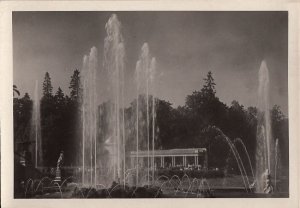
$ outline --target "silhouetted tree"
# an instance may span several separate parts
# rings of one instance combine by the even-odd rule
[[[51,97],[52,96],[52,92],[53,86],[52,88],[51,80],[50,76],[48,72],[47,71],[44,78],[43,87],[43,96],[47,98]]]
[[[65,152],[65,164],[69,165],[73,165],[77,162],[74,160],[73,153],[75,151],[81,151],[80,147],[80,143],[77,141],[81,141],[82,134],[81,132],[82,128],[81,115],[81,108],[82,92],[80,76],[80,72],[76,69],[71,77],[70,86],[69,84],[70,93],[70,97],[65,97],[67,107],[65,109],[65,114],[64,112],[65,117],[64,119],[68,121],[68,125],[64,125],[64,137],[62,145],[62,148]]]
[[[289,137],[288,120],[282,112],[280,108],[280,106],[276,105],[275,104],[271,110],[271,117],[272,131],[274,142],[274,144],[277,138],[278,140],[279,145],[279,150],[281,154],[281,162],[283,166],[288,167],[289,161],[288,148],[289,150]],[[288,171],[288,168],[284,168],[287,170]],[[288,174],[288,172],[287,173],[284,174]]]
[[[64,94],[61,88],[59,87],[55,95],[55,100],[58,105],[63,105],[65,103],[65,99]]]
[[[71,77],[71,79],[69,89],[71,90],[70,93],[70,97],[72,100],[76,100],[80,98],[82,91],[80,79],[80,74],[79,70],[76,69]]]
[[[174,135],[172,131],[174,122],[173,121],[173,109],[171,105],[173,105],[171,103],[163,100],[158,100],[157,103],[156,110],[157,115],[156,119],[157,121],[156,123],[158,127],[158,137],[163,148],[166,149],[173,148],[177,146],[178,145],[178,141],[174,140]]]
[[[204,79],[205,83],[201,91],[204,97],[206,97],[208,99],[214,97],[216,93],[215,86],[216,85],[212,76],[212,72],[210,71],[209,71],[206,78]]]
[[[210,167],[225,167],[228,161],[229,149],[224,137],[225,134],[232,141],[237,138],[241,139],[245,145],[250,155],[252,162],[255,162],[255,154],[258,110],[255,106],[246,108],[237,101],[232,101],[230,107],[220,101],[216,95],[215,82],[212,73],[208,72],[202,88],[193,92],[191,95],[187,95],[185,105],[174,108],[170,102],[156,98],[156,111],[155,130],[156,134],[155,143],[155,149],[186,148],[197,148],[204,147],[208,149]],[[47,71],[43,84],[43,96],[41,99],[41,123],[45,166],[55,166],[59,152],[65,150],[65,165],[75,165],[74,152],[80,152],[80,141],[82,141],[81,103],[82,97],[82,91],[80,79],[80,72],[76,69],[71,77],[70,86],[70,95],[65,95],[60,86],[53,97],[51,79]],[[32,102],[28,94],[26,92],[23,98],[14,97],[14,136],[15,140],[21,141],[29,139]],[[283,164],[288,165],[288,146],[289,142],[288,133],[288,119],[282,112],[279,106],[275,105],[271,110],[273,140],[278,138],[280,151],[282,154]],[[102,147],[100,144],[104,143],[111,134],[112,130],[109,126],[110,117],[114,104],[110,102],[106,102],[101,104],[98,108],[98,127],[97,144]],[[129,107],[125,109],[125,126],[126,150],[135,151],[136,147],[136,100],[133,100]],[[144,150],[147,144],[146,135],[146,99],[145,95],[139,95],[139,132],[140,144],[139,148]],[[245,153],[241,146],[237,145],[238,150],[243,161],[247,160]],[[149,122],[150,130],[150,137],[152,140],[152,110],[150,110],[150,118]],[[149,109],[152,109],[152,96],[149,96]],[[102,156],[108,153],[104,147],[101,151]],[[13,92],[19,94],[17,89],[14,84]],[[245,166],[248,173],[250,173],[248,167],[246,161]]]
[[[30,139],[30,133],[31,119],[32,105],[32,101],[30,98],[28,93],[24,93],[26,94],[21,98],[14,98],[13,108],[13,112],[14,120],[13,119],[14,125],[14,134],[15,148],[18,148],[17,147],[16,143],[20,142],[29,141]],[[17,149],[14,150],[17,151],[22,151],[21,149],[17,150]]]
[[[41,132],[43,141],[42,145],[43,151],[43,161],[46,163],[43,165],[49,166],[53,166],[54,162],[54,155],[53,153],[57,147],[56,143],[56,139],[53,135],[55,128],[56,122],[55,124],[56,112],[56,106],[54,97],[52,93],[53,88],[52,85],[50,75],[47,71],[45,75],[43,83],[43,95],[41,99],[40,105],[41,119]]]

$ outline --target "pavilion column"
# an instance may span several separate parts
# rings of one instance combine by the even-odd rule
[[[196,156],[196,165],[198,165],[198,156]]]

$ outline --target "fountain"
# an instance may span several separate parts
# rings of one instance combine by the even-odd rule
[[[42,145],[41,133],[40,120],[40,101],[38,93],[38,82],[36,79],[35,85],[33,109],[32,118],[32,123],[31,132],[33,139],[34,137],[35,145],[35,166],[36,168],[42,165],[43,164]]]
[[[90,55],[84,57],[82,73],[83,81],[82,119],[82,184],[95,186],[100,182],[112,183],[114,181],[125,181],[125,135],[124,96],[124,49],[123,40],[121,32],[121,24],[114,13],[109,19],[105,27],[106,28],[107,36],[104,41],[104,61],[103,68],[106,73],[102,71],[101,75],[106,75],[108,83],[107,85],[108,91],[106,92],[110,103],[107,114],[107,118],[108,132],[105,139],[101,138],[101,144],[98,144],[99,139],[97,139],[99,129],[97,125],[99,125],[97,95],[99,95],[99,90],[96,84],[96,79],[98,68],[98,63],[97,50],[94,46],[91,50]],[[98,158],[102,147],[110,153],[106,158]],[[98,178],[102,174],[104,169],[108,170],[105,174],[108,178]]]
[[[246,154],[250,168],[253,179],[255,177],[254,174],[254,173],[251,161],[250,156],[246,147],[244,143],[240,138],[236,138],[233,143],[234,143],[234,144],[238,142],[239,143],[242,145],[245,155]]]
[[[269,172],[273,166],[271,158],[273,158],[271,150],[273,146],[272,142],[271,123],[270,117],[269,94],[269,71],[265,61],[263,60],[260,67],[259,72],[258,102],[259,101],[258,105],[259,111],[258,118],[257,131],[257,135],[256,140],[257,138],[256,151],[256,192],[260,193],[264,192],[264,189],[266,181],[266,177],[269,178],[271,173]]]
[[[249,188],[251,190],[249,179],[247,173],[245,169],[244,164],[236,147],[234,143],[240,139],[237,139],[232,142],[230,138],[225,135],[222,131],[222,130],[215,126],[211,126],[207,129],[211,129],[219,133],[217,135],[215,138],[219,138],[226,142],[230,149],[230,153],[232,153],[234,157],[236,162],[241,176],[243,181],[245,191],[248,192]],[[223,185],[225,182],[226,181],[223,181]]]
[[[108,101],[108,106],[105,110],[106,112],[105,119],[99,121],[98,116],[97,98],[99,91],[96,82],[96,77],[98,69],[98,64],[97,49],[93,46],[89,55],[84,56],[82,72],[83,88],[82,111],[82,142],[82,154],[79,155],[82,165],[82,184],[95,186],[104,180],[108,184],[115,182],[119,183],[123,182],[124,188],[126,184],[126,151],[125,146],[126,142],[125,123],[124,87],[125,63],[124,59],[125,55],[124,42],[121,30],[121,24],[114,13],[109,19],[105,27],[107,35],[104,41],[104,52],[103,69],[99,74],[106,79],[106,91],[104,90],[105,97]],[[150,57],[148,44],[145,43],[142,48],[140,58],[137,64],[136,72],[137,88],[137,118],[136,122],[137,140],[137,153],[140,148],[139,145],[140,135],[142,140],[147,142],[148,157],[147,170],[147,177],[149,185],[150,171],[152,166],[152,178],[154,178],[154,159],[153,154],[154,150],[155,128],[155,100],[153,96],[154,92],[154,75],[156,62],[155,59]],[[100,122],[104,122],[106,126],[106,132],[98,139]],[[139,105],[139,95],[144,93],[146,96],[146,100],[145,104]],[[152,158],[150,166],[150,137],[151,123],[152,125]],[[139,185],[139,169],[137,160],[136,173],[136,185]],[[146,116],[138,117],[141,109],[146,110]],[[101,158],[97,159],[100,154],[101,148],[109,153],[105,156],[101,153]],[[139,128],[146,130],[146,134],[139,132]],[[146,123],[143,127],[139,126],[139,121]],[[152,93],[152,103],[150,103],[149,94]],[[152,114],[152,119],[150,123],[150,114]],[[105,175],[105,179],[98,176]],[[108,171],[105,174],[104,169]]]
[[[113,106],[110,110],[109,115],[109,119],[108,124],[111,131],[109,136],[110,140],[107,144],[109,144],[108,148],[110,153],[110,164],[113,172],[111,180],[120,182],[122,179],[124,182],[124,187],[125,185],[126,164],[125,157],[125,127],[124,98],[124,75],[125,65],[124,60],[125,54],[123,37],[121,31],[121,24],[116,15],[112,14],[105,26],[107,35],[104,41],[104,68],[106,71],[108,78],[108,98],[111,102]]]
[[[254,173],[249,155],[246,146],[239,137],[233,141],[228,137],[217,126],[210,126],[217,134],[215,138],[224,140],[234,158],[239,171],[239,176],[238,186],[223,186],[212,184],[215,180],[210,181],[205,178],[210,170],[205,169],[203,174],[201,169],[190,169],[200,175],[194,175],[187,169],[179,169],[183,175],[173,173],[169,176],[162,175],[155,178],[155,160],[154,162],[156,113],[155,86],[156,60],[151,54],[148,43],[144,43],[141,48],[140,55],[135,67],[136,91],[136,106],[132,115],[132,122],[135,126],[135,132],[128,137],[125,131],[125,124],[129,123],[125,118],[125,54],[124,41],[121,30],[122,26],[116,15],[112,14],[105,26],[107,35],[104,40],[104,55],[102,68],[98,64],[98,52],[96,47],[92,47],[88,55],[84,55],[82,70],[82,85],[81,118],[82,126],[81,153],[76,154],[81,164],[80,169],[81,178],[73,190],[72,197],[86,198],[135,197],[158,197],[162,195],[162,190],[166,192],[165,196],[176,197],[184,196],[212,197],[217,189],[221,193],[227,193],[231,196],[234,191],[241,195],[245,194],[249,195],[253,194],[249,178],[236,143],[240,144],[246,154],[253,179]],[[274,169],[275,189],[278,164],[278,139],[273,149],[269,108],[269,72],[264,60],[259,71],[259,106],[260,112],[258,118],[255,184],[256,192],[261,193],[265,192],[269,193],[273,191],[270,171]],[[50,187],[57,189],[63,199],[64,190],[70,177],[62,181],[59,172],[56,179],[51,181],[45,177],[37,181],[31,179],[26,182],[25,197],[28,190],[33,195]],[[36,144],[36,166],[42,163],[41,141],[40,130],[39,102],[36,82],[33,116],[33,126]],[[135,140],[134,146],[137,156],[133,163],[135,167],[130,169],[126,165],[126,155],[131,147],[127,146],[126,139]],[[96,79],[100,75],[105,81],[106,89],[99,89]],[[145,165],[140,166],[139,155],[140,150],[148,152],[143,158],[147,161]],[[100,98],[107,101],[104,107],[98,103]],[[275,165],[271,159],[273,150],[275,154]],[[135,177],[135,182],[129,181],[129,177]],[[56,170],[60,171],[60,162]],[[105,95],[99,93],[103,90]]]
[[[94,46],[90,52],[89,56],[84,56],[82,73],[83,81],[83,89],[82,112],[82,155],[78,156],[82,158],[82,184],[95,185],[97,180],[97,122],[96,89],[96,85],[95,81],[97,66],[97,50]]]
[[[278,162],[279,162],[278,159],[278,154],[279,156],[278,151],[279,151],[278,146],[278,139],[276,139],[275,146],[275,163],[274,167],[275,165],[274,170],[274,188],[276,191],[277,187],[277,176]]]
[[[137,157],[138,159],[138,154],[139,148],[145,148],[140,146],[140,139],[142,139],[143,143],[147,143],[146,147],[148,152],[147,163],[147,180],[148,186],[150,183],[150,169],[152,169],[152,178],[154,178],[154,152],[155,128],[155,100],[154,95],[155,87],[154,81],[156,66],[156,59],[150,55],[149,47],[147,43],[144,43],[141,49],[140,57],[136,65],[136,80],[137,84],[136,113],[137,117],[136,118],[136,142],[137,148],[136,146]],[[152,113],[151,111],[152,117],[152,155],[150,155],[150,110],[149,95],[152,94]],[[139,174],[138,168],[139,166],[139,162],[137,158],[136,165],[137,169],[136,174],[136,184],[138,184],[139,178],[138,174]],[[140,94],[144,94],[146,96],[145,103],[140,104]],[[139,123],[139,119],[146,120],[146,124],[142,125]],[[145,119],[142,113],[146,108],[146,117]],[[140,128],[143,128],[144,131],[140,131]],[[143,132],[146,132],[146,137],[145,135]],[[151,166],[150,163],[150,157],[151,159]]]

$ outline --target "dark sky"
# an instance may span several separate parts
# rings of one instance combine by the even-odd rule
[[[265,59],[270,72],[270,83],[271,105],[276,104],[280,105],[284,113],[287,114],[288,98],[288,12],[115,12],[122,24],[122,30],[125,41],[126,59],[126,89],[127,101],[132,100],[135,93],[133,82],[134,69],[141,48],[144,42],[148,42],[151,53],[157,60],[157,70],[160,75],[158,81],[158,96],[173,103],[174,107],[184,104],[186,96],[196,90],[200,90],[203,85],[203,80],[209,70],[213,72],[216,84],[217,96],[224,102],[229,105],[233,99],[246,106],[257,106],[258,72],[261,61]],[[59,85],[67,94],[71,75],[75,68],[81,68],[83,55],[87,54],[92,46],[97,46],[99,53],[99,62],[102,63],[104,37],[106,36],[105,24],[113,12],[13,12],[13,40],[14,82],[23,93],[28,92],[32,97],[35,80],[39,80],[40,89],[46,70],[50,73],[55,93]]]

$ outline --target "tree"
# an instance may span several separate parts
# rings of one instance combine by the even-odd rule
[[[203,96],[207,98],[210,98],[215,97],[216,92],[215,88],[215,84],[216,85],[212,76],[212,72],[210,71],[209,71],[206,78],[204,79],[205,83],[201,91]]]
[[[276,105],[274,105],[271,111],[271,115],[273,123],[274,122],[279,122],[283,120],[284,118],[285,120],[285,117],[280,108],[280,106]]]
[[[52,92],[53,86],[52,88],[51,80],[50,76],[48,72],[47,71],[44,78],[43,87],[43,93],[44,97],[48,98],[52,97]]]
[[[64,104],[65,100],[64,94],[61,88],[59,87],[55,95],[55,97],[54,97],[57,104],[60,105]]]
[[[212,76],[212,72],[209,71],[206,78],[204,80],[205,82],[201,90],[202,91],[194,91],[192,95],[188,95],[186,99],[186,107],[188,110],[188,115],[192,121],[192,127],[191,125],[192,130],[195,134],[199,134],[199,131],[203,128],[209,125],[215,125],[222,128],[225,122],[225,118],[227,113],[227,109],[226,105],[219,101],[219,98],[214,95],[216,94],[215,85],[216,85]]]
[[[53,149],[57,148],[55,145],[55,139],[53,136],[54,131],[55,133],[55,129],[56,121],[55,123],[56,112],[55,108],[56,108],[54,97],[52,94],[53,87],[52,87],[50,75],[47,71],[45,74],[43,85],[43,96],[41,100],[40,106],[41,118],[41,135],[43,139],[42,147],[43,149],[43,160],[46,166],[51,166],[53,163]]]
[[[80,73],[78,69],[76,69],[71,77],[71,79],[69,89],[71,90],[70,95],[70,96],[72,100],[78,100],[80,97],[82,93],[80,78]]]
[[[24,93],[26,94],[21,98],[14,98],[13,105],[13,112],[14,120],[13,118],[14,126],[14,138],[15,142],[25,141],[29,141],[30,139],[30,130],[31,122],[30,124],[31,118],[32,106],[32,101],[29,96],[28,93]],[[16,145],[15,144],[15,148],[21,148]],[[21,149],[14,149],[16,150],[21,151]]]
[[[283,137],[281,133],[282,130],[281,127],[283,123],[285,118],[279,106],[275,104],[271,110],[271,117],[272,131],[274,140],[279,139],[277,138],[283,139],[280,137]]]
[[[289,137],[288,124],[288,120],[283,113],[278,105],[274,105],[272,109],[271,110],[271,117],[272,131],[274,142],[275,144],[276,139],[278,139],[280,151],[285,153],[288,152]],[[288,163],[288,154],[282,158],[286,163]]]
[[[228,111],[228,117],[227,132],[226,130],[227,135],[233,138],[241,137],[246,130],[247,126],[246,119],[246,113],[244,109],[244,106],[239,104],[238,101],[234,100],[233,100],[230,107]]]
[[[179,143],[174,140],[174,131],[173,133],[174,128],[173,115],[173,111],[172,104],[167,101],[161,100],[157,100],[156,105],[156,125],[158,126],[159,132],[158,131],[159,144],[161,144],[163,148],[167,149],[176,147]]]
[[[18,90],[16,85],[13,85],[13,95],[15,95],[15,92],[19,97],[20,95],[20,94],[19,90]]]
[[[80,105],[82,98],[82,93],[80,77],[80,72],[76,69],[71,77],[69,89],[70,89],[70,97],[65,96],[65,100],[66,106],[63,111],[62,126],[62,132],[61,136],[63,141],[60,141],[60,147],[65,153],[65,158],[66,164],[69,164],[75,161],[72,159],[74,150],[80,151],[80,144],[73,141],[78,141],[82,136],[82,123],[79,118],[81,117],[81,105]]]

